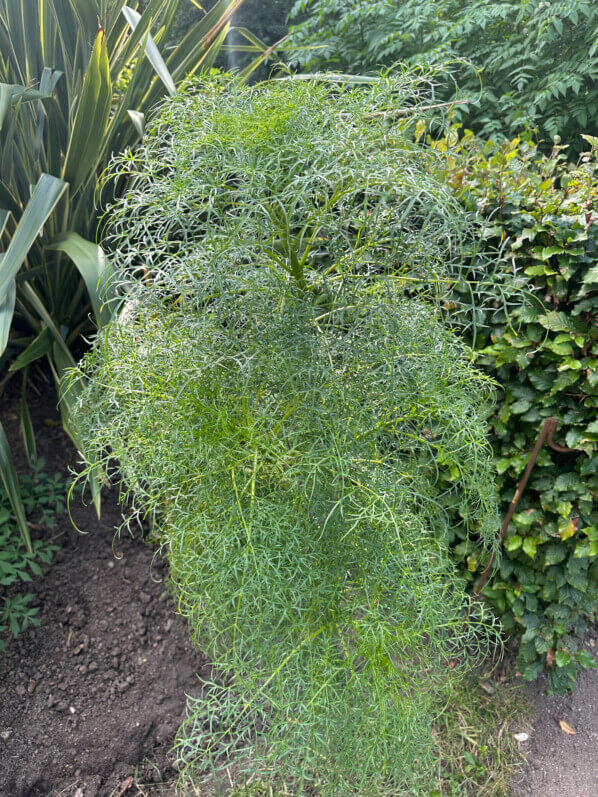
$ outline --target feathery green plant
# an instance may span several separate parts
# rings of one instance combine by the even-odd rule
[[[192,700],[176,746],[183,776],[203,780],[234,763],[240,775],[277,767],[301,794],[311,784],[322,794],[399,794],[430,770],[431,724],[462,672],[497,640],[481,604],[470,606],[446,551],[451,509],[488,547],[494,544],[497,521],[492,470],[481,412],[492,383],[472,368],[467,350],[443,324],[438,306],[459,270],[452,264],[468,221],[445,187],[430,176],[424,148],[410,141],[391,120],[396,110],[422,97],[425,78],[401,73],[356,84],[332,77],[316,81],[286,79],[246,89],[235,83],[193,83],[163,108],[138,150],[118,160],[113,174],[129,179],[130,189],[112,211],[112,239],[121,267],[117,276],[127,295],[122,309],[82,362],[80,373],[88,380],[76,413],[92,462],[112,474],[137,513],[150,516],[170,561],[172,580],[197,642],[212,659],[214,676],[199,700]],[[439,472],[449,474],[451,486],[439,489]]]

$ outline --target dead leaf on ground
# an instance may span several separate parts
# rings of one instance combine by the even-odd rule
[[[559,725],[561,729],[565,734],[572,735],[576,735],[576,730],[565,721],[560,719],[559,724]]]
[[[132,788],[134,784],[134,780],[133,776],[129,776],[120,784],[120,788],[117,793],[117,797],[123,797],[123,795]]]

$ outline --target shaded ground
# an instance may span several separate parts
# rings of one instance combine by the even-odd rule
[[[527,743],[530,754],[526,770],[522,779],[515,787],[515,797],[598,797],[598,670],[589,670],[579,676],[576,691],[564,697],[546,695],[546,682],[544,678],[530,686],[529,691],[535,706],[534,732]],[[597,629],[587,638],[587,647],[595,656],[598,652]],[[573,735],[565,733],[558,724],[562,720],[577,732]]]
[[[185,694],[199,694],[203,661],[190,640],[184,621],[177,616],[164,584],[165,564],[159,558],[152,563],[154,550],[141,540],[125,536],[115,541],[113,553],[113,533],[121,515],[110,493],[104,497],[102,519],[99,523],[92,508],[75,501],[72,514],[85,535],[75,532],[68,516],[59,517],[53,534],[62,547],[46,577],[31,585],[41,607],[42,625],[8,642],[6,654],[0,656],[0,793],[3,797],[137,795],[133,782],[149,785],[142,790],[145,795],[169,793],[150,784],[175,775],[166,757],[185,712]],[[39,432],[38,441],[48,472],[63,472],[75,462],[75,453],[58,426],[43,426],[44,420],[57,417],[50,403],[38,401],[32,409]],[[13,440],[18,426],[15,411],[2,407],[2,421]]]

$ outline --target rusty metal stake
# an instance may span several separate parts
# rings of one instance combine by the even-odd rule
[[[497,547],[500,546],[533,470],[538,456],[545,442],[554,450],[561,453],[575,453],[578,449],[572,449],[556,444],[552,438],[559,425],[558,419],[552,418],[547,418],[542,427],[523,475],[518,485],[501,528]],[[496,556],[496,550],[493,550],[483,572],[474,589],[473,595],[477,598],[485,585],[493,566]]]

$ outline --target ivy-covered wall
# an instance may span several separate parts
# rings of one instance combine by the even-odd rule
[[[594,657],[580,647],[582,637],[598,611],[598,237],[598,139],[586,137],[593,149],[574,166],[567,164],[566,149],[557,143],[549,157],[540,155],[532,142],[515,139],[502,146],[481,142],[468,132],[459,139],[456,134],[432,145],[446,153],[447,176],[458,195],[487,218],[487,243],[502,248],[505,265],[519,283],[529,288],[528,300],[506,309],[497,292],[495,312],[475,340],[477,362],[501,384],[496,412],[491,418],[504,517],[545,418],[554,417],[560,422],[554,441],[575,451],[561,454],[544,445],[505,538],[501,563],[483,593],[496,608],[508,631],[521,633],[518,666],[525,679],[533,679],[546,667],[553,688],[561,692],[571,685],[580,667],[596,666]],[[454,550],[473,581],[478,579],[485,562],[472,540],[460,539]]]

